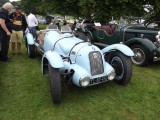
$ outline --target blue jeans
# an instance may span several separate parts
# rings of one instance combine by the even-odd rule
[[[36,26],[34,27],[29,27],[29,31],[33,36],[34,38],[36,35]]]

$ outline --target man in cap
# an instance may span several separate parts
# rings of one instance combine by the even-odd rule
[[[16,11],[10,14],[10,19],[12,19],[13,23],[12,30],[11,45],[12,51],[12,55],[15,55],[16,53],[15,49],[17,45],[17,54],[21,54],[21,46],[23,38],[23,34],[27,27],[27,24],[25,16],[23,15],[21,10],[20,6],[15,6]]]
[[[13,61],[8,57],[9,44],[12,28],[12,22],[10,21],[9,14],[10,10],[14,8],[12,4],[8,2],[6,3],[1,7],[3,8],[0,8],[0,39],[1,45],[0,49],[1,47],[0,56],[0,61],[7,62]]]

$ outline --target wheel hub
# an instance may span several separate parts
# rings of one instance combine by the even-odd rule
[[[133,56],[135,57],[131,57],[133,62],[137,64],[141,64],[144,60],[145,58],[145,54],[142,49],[138,48],[134,48],[133,51],[135,55]]]
[[[112,67],[115,69],[116,75],[116,79],[121,79],[122,78],[124,73],[124,69],[123,64],[120,58],[118,57],[114,57],[111,62]]]

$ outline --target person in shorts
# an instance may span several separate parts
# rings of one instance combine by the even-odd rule
[[[12,55],[15,55],[17,52],[17,54],[21,54],[21,47],[23,39],[23,35],[25,34],[23,34],[27,27],[27,22],[25,17],[22,13],[20,6],[15,6],[16,11],[10,14],[10,19],[12,19],[13,23],[12,29],[11,44],[12,51]],[[17,46],[17,51],[15,50],[16,48]]]

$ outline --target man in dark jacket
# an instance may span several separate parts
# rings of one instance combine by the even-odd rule
[[[27,24],[25,16],[23,15],[21,10],[20,6],[15,6],[16,11],[10,14],[10,19],[12,19],[13,23],[12,30],[11,45],[12,51],[12,55],[15,55],[16,52],[15,51],[16,45],[17,47],[17,54],[21,54],[21,46],[23,38],[23,34],[25,31],[27,27]]]
[[[10,62],[12,60],[9,58],[8,57],[9,44],[12,28],[12,24],[10,20],[9,15],[8,15],[10,11],[13,7],[13,5],[12,4],[8,2],[9,3],[5,3],[2,7],[1,9],[0,7],[0,39],[1,45],[0,49],[1,47],[0,54],[0,61],[6,62]]]

